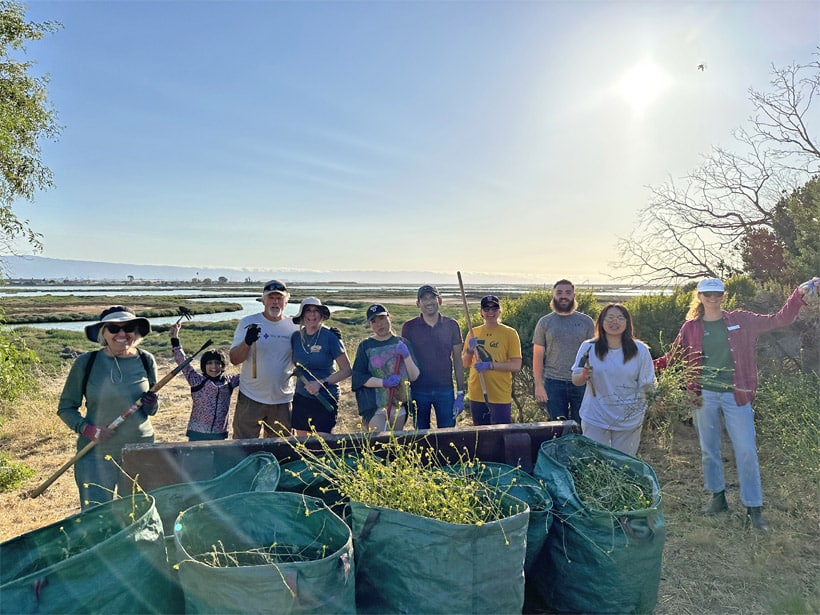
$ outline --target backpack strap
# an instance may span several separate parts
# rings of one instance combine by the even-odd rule
[[[91,351],[88,361],[85,366],[83,378],[81,386],[82,397],[85,398],[88,381],[95,361],[100,350]],[[142,350],[138,348],[138,354],[150,383],[150,365],[147,356]]]
[[[82,393],[82,397],[85,398],[86,394],[87,385],[93,366],[98,354],[99,350],[96,350],[91,352],[88,360],[85,367],[81,388]]]

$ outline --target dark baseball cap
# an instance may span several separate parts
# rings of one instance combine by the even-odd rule
[[[274,293],[287,294],[288,290],[286,286],[283,281],[277,280],[271,280],[265,284],[262,293],[263,296]]]
[[[367,319],[370,323],[375,317],[383,314],[385,315],[389,315],[388,311],[383,305],[379,304],[372,304],[367,310]]]
[[[480,304],[482,309],[484,308],[496,306],[496,307],[500,307],[500,302],[498,297],[494,295],[487,295],[482,298]]]
[[[437,288],[431,285],[422,285],[418,290],[417,294],[417,298],[420,299],[425,294],[430,293],[438,297],[442,296],[441,295]]]

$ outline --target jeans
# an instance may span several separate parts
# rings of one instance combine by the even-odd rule
[[[721,415],[734,450],[740,487],[740,496],[742,504],[747,507],[755,507],[762,506],[763,500],[759,466],[756,448],[756,437],[754,423],[754,412],[750,404],[737,405],[732,392],[719,392],[702,390],[702,406],[694,409],[693,414],[700,444],[705,488],[713,494],[726,490],[721,452]]]
[[[473,400],[470,400],[470,409],[474,425],[508,424],[511,423],[511,403],[504,404],[502,403],[493,403],[487,404]]]
[[[435,408],[436,424],[438,428],[455,427],[455,421],[453,414],[454,393],[452,389],[438,389],[427,391],[412,390],[413,401],[415,406],[415,429],[429,429],[431,425],[431,407]]]
[[[585,385],[577,386],[570,381],[551,379],[545,379],[545,388],[548,398],[547,407],[551,420],[558,420],[571,419],[580,425],[581,421],[579,412],[585,389]]]

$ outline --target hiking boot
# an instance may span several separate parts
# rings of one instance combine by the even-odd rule
[[[769,531],[770,528],[767,522],[762,515],[762,507],[747,507],[747,526],[750,525],[760,531]]]
[[[712,498],[709,503],[701,509],[701,513],[705,515],[713,515],[728,512],[728,505],[725,496],[725,491],[719,491],[721,492],[713,493]]]

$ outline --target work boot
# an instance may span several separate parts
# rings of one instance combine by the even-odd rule
[[[726,512],[728,511],[728,505],[725,496],[725,491],[721,491],[716,493],[713,493],[712,498],[709,503],[701,509],[701,513],[707,515],[713,515]]]
[[[768,531],[770,528],[767,522],[762,515],[762,507],[747,507],[747,526],[750,525],[760,531]]]

